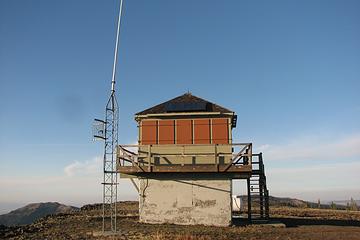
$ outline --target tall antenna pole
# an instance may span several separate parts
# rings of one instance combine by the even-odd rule
[[[120,4],[118,16],[116,38],[114,56],[111,85],[111,93],[106,106],[105,115],[105,122],[104,141],[105,139],[103,166],[104,173],[103,178],[103,217],[102,232],[109,231],[116,234],[117,228],[117,189],[118,181],[117,168],[116,151],[118,143],[118,131],[119,111],[118,104],[116,99],[115,90],[116,66],[117,66],[119,42],[123,0],[120,0]]]
[[[115,46],[114,57],[112,74],[111,89],[112,94],[114,91],[115,93],[115,87],[116,69],[118,57],[119,39],[120,34],[121,18],[122,14],[123,0],[120,0],[120,4],[118,17],[117,28],[116,41]]]

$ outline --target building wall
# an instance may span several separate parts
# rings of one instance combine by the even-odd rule
[[[139,183],[140,205],[139,204],[140,221],[146,223],[166,223],[186,225],[198,225],[196,224],[219,226],[229,226],[231,222],[232,209],[231,208],[231,179],[220,178],[214,175],[207,179],[202,177],[186,177],[189,175],[183,175],[170,178],[160,177],[150,179],[146,178],[139,179]]]

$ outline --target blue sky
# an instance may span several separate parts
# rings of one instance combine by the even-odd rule
[[[118,65],[117,91],[120,108],[120,143],[132,143],[136,141],[137,130],[133,114],[141,110],[189,91],[196,95],[230,108],[238,114],[238,125],[233,134],[237,141],[254,143],[255,148],[264,152],[271,193],[275,195],[297,197],[309,200],[360,198],[359,180],[360,162],[360,10],[360,1],[240,1],[236,0],[216,1],[203,0],[165,1],[125,0]],[[39,201],[60,201],[73,204],[101,201],[101,166],[102,144],[91,140],[91,126],[93,117],[103,118],[106,100],[109,95],[118,1],[82,0],[75,1],[35,0],[30,1],[2,0],[0,6],[0,189],[0,210],[5,211],[10,206]],[[123,179],[119,198],[134,199],[137,195],[128,182]]]

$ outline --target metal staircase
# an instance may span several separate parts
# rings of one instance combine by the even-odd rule
[[[252,162],[252,172],[251,177],[247,179],[248,195],[247,194],[248,200],[248,220],[251,222],[258,223],[263,222],[267,222],[269,218],[269,192],[267,188],[266,181],[265,171],[263,162],[262,153],[257,154],[253,154],[253,156],[257,157],[257,161],[255,158]]]

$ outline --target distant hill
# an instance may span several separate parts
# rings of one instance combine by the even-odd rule
[[[44,203],[35,203],[27,205],[21,208],[19,208],[7,214],[0,215],[0,225],[10,226],[19,225],[24,225],[33,223],[36,220],[45,216],[54,214],[63,213],[67,213],[78,210],[78,208],[71,206],[64,205],[56,202],[48,202]]]
[[[340,205],[346,206],[346,205],[351,203],[351,201],[349,200],[341,200],[339,201],[333,201],[335,204]],[[354,200],[358,207],[359,205],[360,207],[360,200]],[[331,202],[328,203],[331,204]]]
[[[286,206],[290,207],[303,208],[308,206],[309,202],[308,202],[301,200],[293,198],[286,198],[276,197],[270,196],[269,198],[269,202],[270,206]]]
[[[270,207],[284,207],[305,208],[319,208],[319,207],[318,203],[310,202],[293,198],[285,198],[279,197],[269,196],[269,203]],[[345,210],[347,202],[351,202],[349,201],[333,201],[337,210]],[[333,206],[331,206],[332,202],[326,202],[320,204],[320,208],[323,209],[329,209]],[[242,194],[241,198],[244,205],[245,207],[247,204],[247,196]],[[357,206],[360,206],[360,201],[358,200],[354,200],[357,204]]]
[[[269,205],[273,207],[287,207],[304,208],[308,206],[310,205],[308,204],[316,204],[293,198],[285,198],[279,197],[269,196]],[[241,198],[244,205],[247,205],[247,195],[242,195]]]

